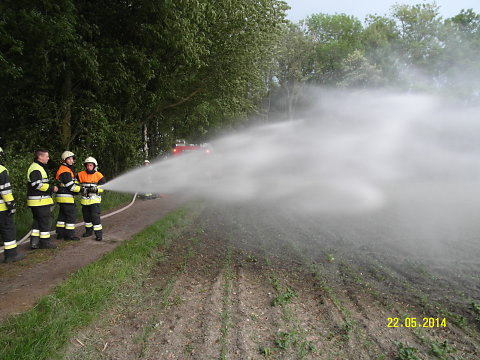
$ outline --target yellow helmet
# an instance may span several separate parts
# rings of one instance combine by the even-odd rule
[[[64,161],[69,157],[73,157],[76,155],[72,152],[67,150],[68,151],[64,151],[61,156],[62,161]]]
[[[87,157],[84,162],[84,164],[91,163],[92,163],[96,166],[98,166],[97,160],[95,158],[91,157]]]

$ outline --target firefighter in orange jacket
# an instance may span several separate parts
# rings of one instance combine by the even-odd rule
[[[25,256],[17,253],[16,230],[13,218],[13,215],[16,210],[16,206],[12,191],[7,169],[3,165],[4,152],[2,148],[0,148],[0,230],[4,245],[4,262],[8,263],[20,260]]]
[[[49,155],[48,150],[36,150],[34,162],[30,166],[27,172],[28,185],[27,186],[27,206],[31,209],[33,216],[33,226],[30,241],[30,248],[35,249],[41,248],[44,249],[55,249],[56,245],[52,244],[50,237],[51,216],[50,209],[53,204],[52,194],[58,191],[57,187],[50,184],[47,172],[48,168]]]
[[[85,169],[77,174],[78,181],[82,187],[82,199],[81,197],[82,212],[85,224],[86,232],[81,236],[86,237],[92,236],[94,231],[96,237],[95,240],[100,241],[103,239],[102,232],[102,228],[100,216],[100,212],[101,194],[104,190],[100,186],[106,183],[105,177],[97,170],[98,164],[95,158],[91,157],[87,157],[84,162]]]
[[[57,239],[72,240],[79,240],[79,237],[75,236],[74,232],[76,216],[76,209],[74,195],[80,193],[81,188],[75,178],[74,171],[75,171],[74,166],[75,156],[73,152],[69,151],[64,151],[61,156],[62,163],[57,172],[55,178],[59,183],[59,187],[56,196],[56,201],[59,205],[60,209],[56,225]]]

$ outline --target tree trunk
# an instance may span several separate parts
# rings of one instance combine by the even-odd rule
[[[71,113],[72,93],[72,80],[70,71],[66,71],[64,82],[62,88],[62,116],[60,125],[59,129],[60,131],[61,143],[64,149],[68,149],[70,145],[72,135],[71,130],[71,119],[72,115]]]
[[[290,86],[290,81],[288,82],[286,87],[287,93],[287,97],[286,102],[287,100],[287,106],[288,118],[289,120],[293,120],[294,114],[294,110],[295,90],[295,82],[293,79]]]
[[[144,122],[142,131],[143,133],[143,143],[144,159],[149,159],[149,155],[148,138],[148,127],[146,123],[145,124]]]

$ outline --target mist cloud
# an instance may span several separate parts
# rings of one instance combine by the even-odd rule
[[[317,103],[303,119],[250,128],[213,141],[213,154],[191,154],[154,162],[152,166],[139,168],[115,179],[107,184],[106,189],[126,192],[181,193],[204,197],[217,201],[237,202],[252,201],[275,204],[313,212],[350,212],[382,207],[388,201],[395,186],[411,188],[420,183],[422,190],[416,197],[416,201],[429,201],[434,194],[425,195],[425,188],[433,190],[436,195],[454,187],[457,191],[455,198],[460,200],[471,195],[472,184],[480,178],[480,146],[478,142],[480,125],[477,119],[480,108],[466,107],[427,95],[372,92],[346,92],[314,90]],[[469,192],[462,195],[461,188]]]

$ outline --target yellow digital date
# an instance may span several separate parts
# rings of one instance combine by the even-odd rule
[[[447,326],[447,319],[445,318],[423,317],[424,318],[407,317],[402,319],[395,317],[391,318],[387,318],[387,326],[394,328],[404,327],[411,328],[422,327],[426,328],[445,327]]]

